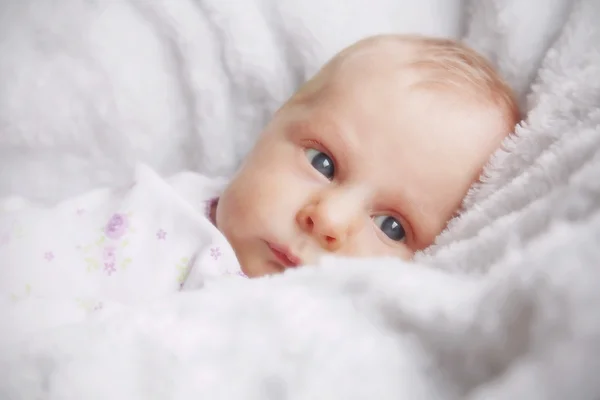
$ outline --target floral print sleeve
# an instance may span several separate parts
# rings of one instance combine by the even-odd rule
[[[30,297],[49,297],[71,301],[87,313],[99,312],[110,302],[138,302],[156,298],[183,289],[201,288],[206,280],[221,277],[243,276],[232,249],[207,217],[205,206],[219,196],[218,185],[208,178],[188,173],[166,182],[146,167],[139,167],[135,184],[125,192],[100,189],[66,201],[53,208],[30,206],[17,208],[0,206],[0,293],[12,301],[22,301]]]

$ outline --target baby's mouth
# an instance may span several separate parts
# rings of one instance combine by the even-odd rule
[[[284,267],[289,268],[293,268],[302,265],[302,260],[297,256],[291,252],[288,248],[284,246],[271,243],[267,243],[269,248],[275,257]]]

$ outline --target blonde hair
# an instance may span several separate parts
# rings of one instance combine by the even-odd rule
[[[388,45],[405,47],[412,46],[413,51],[408,61],[403,66],[419,73],[420,78],[414,87],[444,90],[453,89],[473,97],[478,101],[489,101],[499,108],[512,126],[518,122],[520,118],[518,103],[512,90],[485,58],[469,47],[459,42],[448,39],[411,35],[379,35],[364,39],[348,47],[339,53],[329,62],[310,80],[303,85],[294,96],[295,102],[311,98],[318,97],[326,85],[327,77],[354,55],[375,47]]]

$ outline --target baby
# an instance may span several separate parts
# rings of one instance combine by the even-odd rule
[[[48,306],[50,299],[67,299],[75,314],[106,308],[108,300],[123,303],[143,301],[176,291],[197,289],[224,275],[256,277],[277,273],[298,266],[317,263],[320,256],[330,254],[359,257],[388,256],[409,259],[417,251],[430,245],[457,211],[470,186],[477,180],[486,162],[519,120],[517,105],[510,90],[480,55],[450,40],[394,35],[365,39],[338,54],[277,111],[234,178],[228,182],[185,171],[164,181],[146,166],[138,168],[134,186],[126,190],[98,189],[46,209],[22,201],[0,200],[0,291],[9,301],[37,299]],[[58,315],[64,314],[62,303],[57,303]]]
[[[259,138],[240,170],[223,192],[214,210],[214,223],[230,243],[246,276],[256,277],[315,262],[322,254],[331,253],[347,256],[394,256],[405,259],[430,245],[458,210],[467,191],[478,178],[486,162],[519,120],[518,106],[510,89],[483,58],[467,47],[449,40],[399,35],[385,35],[362,40],[338,54],[280,108]]]

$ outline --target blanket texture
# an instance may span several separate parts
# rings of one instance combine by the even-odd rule
[[[600,0],[531,0],[484,0],[467,3],[465,40],[492,60],[518,90],[526,117],[486,169],[484,179],[466,198],[463,211],[428,251],[418,255],[416,261],[326,259],[318,266],[259,280],[221,282],[198,292],[185,293],[76,324],[43,330],[0,352],[0,399],[179,399],[198,398],[221,399],[600,399],[600,317],[597,311],[600,300],[600,57]],[[255,0],[247,11],[265,26],[282,19],[290,34],[257,38],[258,31],[233,23],[233,2],[199,1],[203,17],[215,24],[209,33],[204,25],[185,24],[193,15],[186,2],[136,2],[161,22],[171,50],[173,68],[181,68],[183,58],[200,57],[206,53],[180,50],[194,37],[206,48],[219,47],[220,62],[193,78],[210,85],[229,70],[222,65],[241,65],[255,74],[228,74],[228,95],[237,98],[234,109],[218,93],[204,100],[189,94],[194,100],[183,109],[198,117],[205,106],[216,116],[208,127],[219,133],[240,127],[241,121],[256,128],[304,74],[270,85],[268,79],[283,73],[289,62],[308,74],[315,66],[306,60],[321,60],[317,42],[338,41],[329,50],[345,41],[337,34],[349,21],[319,27],[295,20],[307,3],[279,2],[277,7]],[[31,108],[0,92],[0,114],[10,129],[22,129],[1,137],[3,190],[22,188],[21,194],[34,194],[44,183],[20,186],[3,166],[31,172],[50,162],[39,147],[25,157],[13,150],[28,148],[19,135],[34,132],[35,117],[49,99],[31,97]],[[232,168],[216,150],[196,166],[222,171]],[[196,130],[180,115],[159,128],[149,111],[148,132],[173,129],[177,122]],[[237,144],[223,139],[224,149],[242,153],[251,141],[251,130],[245,130]],[[282,48],[297,55],[277,55],[271,69],[260,63],[262,52]],[[77,182],[62,188],[54,181],[49,199],[86,186]],[[393,29],[391,13],[362,10],[380,18],[381,29]],[[170,85],[159,81],[139,90],[153,93]],[[152,154],[153,138],[150,134],[138,151]],[[85,127],[93,123],[85,112],[73,120]],[[264,114],[252,114],[250,105],[260,99]],[[137,102],[116,97],[123,107],[144,107]],[[355,29],[358,36],[374,29],[375,22]],[[121,24],[125,14],[113,15],[104,23]],[[139,52],[153,55],[157,45],[140,46]],[[144,73],[135,62],[124,76]],[[165,89],[160,92],[167,104],[177,97]],[[207,145],[199,135],[196,142],[179,142],[181,146]],[[189,27],[188,36],[167,21],[178,18],[177,26]],[[14,12],[25,12],[18,1],[7,2]],[[75,52],[80,38],[61,44]],[[69,143],[86,142],[72,130]],[[239,47],[228,47],[231,37],[239,34]],[[96,177],[95,185],[110,170],[99,168]],[[81,82],[103,85],[82,73]],[[76,0],[63,0],[75,9],[84,7]],[[53,136],[57,122],[44,131],[47,138]],[[217,126],[226,115],[232,115],[229,125]],[[6,58],[0,58],[0,72],[8,69]],[[32,51],[15,43],[12,52]],[[69,24],[88,24],[82,16]],[[74,86],[56,96],[71,96]],[[46,85],[61,84],[49,75]],[[345,11],[337,9],[336,18],[342,19]],[[262,98],[243,97],[261,92]],[[321,0],[322,8],[335,3]],[[109,54],[117,50],[99,46]],[[140,23],[138,34],[149,25]],[[272,14],[288,8],[290,13]],[[122,79],[122,86],[135,81]]]
[[[274,111],[309,77],[325,62],[344,47],[365,36],[381,33],[407,32],[456,37],[460,34],[463,0],[425,0],[416,5],[410,0],[346,0],[342,6],[339,0],[252,0],[248,1],[198,0],[131,0],[109,1],[68,0],[1,0],[0,6],[0,196],[16,194],[37,200],[53,202],[102,185],[127,185],[132,179],[135,164],[142,162],[162,175],[170,175],[182,169],[191,169],[204,174],[226,176],[232,173]]]

